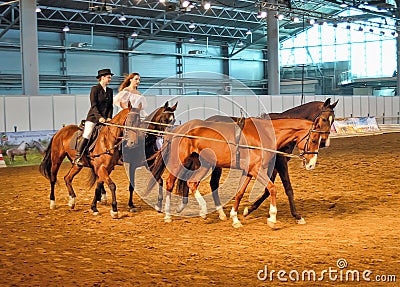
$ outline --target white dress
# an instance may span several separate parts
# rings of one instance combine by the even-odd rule
[[[127,90],[122,90],[114,96],[113,100],[113,104],[118,107],[117,112],[119,112],[122,108],[122,106],[126,106],[128,105],[128,101],[130,101],[132,107],[136,108],[138,107],[140,103],[142,103],[142,107],[141,114],[142,117],[147,117],[148,114],[147,114],[145,110],[147,107],[147,101],[145,97],[138,92],[139,93],[133,93]]]

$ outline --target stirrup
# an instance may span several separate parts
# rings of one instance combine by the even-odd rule
[[[82,161],[82,157],[79,157],[73,160],[73,164],[79,167],[83,167],[84,165],[84,163]]]

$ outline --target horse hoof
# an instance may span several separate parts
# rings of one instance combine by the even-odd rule
[[[202,212],[201,210],[199,214],[201,218],[206,219],[207,217],[207,210],[204,211],[203,209]]]
[[[102,205],[107,205],[107,198],[106,194],[104,194],[101,196],[101,200],[100,201]]]
[[[270,228],[275,230],[283,228],[282,227],[282,223],[278,221],[274,222],[270,221],[268,217],[267,224]]]
[[[239,221],[232,223],[232,226],[235,228],[239,228],[243,227],[243,226],[240,221]]]
[[[50,203],[50,209],[55,210],[56,208],[56,204],[54,200],[51,200]]]
[[[95,216],[99,216],[101,214],[97,211],[94,211],[92,214]]]
[[[114,219],[117,219],[118,217],[118,212],[119,211],[115,212],[112,210],[110,210],[111,217]]]
[[[243,215],[246,216],[249,214],[248,207],[245,207],[244,212],[243,210]]]
[[[75,197],[70,197],[70,199],[68,203],[68,207],[69,205],[71,209],[74,209],[75,205]]]
[[[157,205],[155,205],[154,208],[156,211],[160,213],[161,211],[161,206]]]
[[[129,210],[129,212],[133,213],[137,211],[136,207],[130,207]]]
[[[220,212],[219,215],[219,219],[223,221],[227,220],[227,217],[224,212]]]
[[[299,218],[301,219],[297,219],[296,222],[298,224],[306,224],[306,220],[305,222],[304,218]]]
[[[164,217],[164,222],[169,223],[173,222],[172,221],[172,218],[170,216],[166,217],[168,216]]]
[[[180,204],[176,209],[176,213],[181,213],[184,209],[186,206],[185,204]]]

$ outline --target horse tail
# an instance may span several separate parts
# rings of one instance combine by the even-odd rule
[[[191,154],[183,163],[183,167],[184,167],[179,174],[177,184],[177,193],[178,195],[187,197],[189,192],[189,188],[187,184],[187,180],[191,175],[194,170],[198,169],[201,165],[199,158],[197,154]]]
[[[170,153],[171,147],[171,143],[169,140],[156,154],[151,157],[151,159],[155,158],[153,163],[149,168],[152,174],[152,178],[149,183],[147,188],[147,192],[149,192],[160,179],[166,167],[166,162],[168,161]]]
[[[97,180],[98,178],[98,177],[94,170],[93,166],[91,166],[89,176],[87,178],[87,183],[89,187],[89,188],[93,187],[93,186]]]
[[[53,138],[51,138],[51,139],[48,146],[44,152],[44,157],[39,167],[39,170],[40,172],[45,178],[50,179],[52,165],[52,161],[51,156],[52,146]]]

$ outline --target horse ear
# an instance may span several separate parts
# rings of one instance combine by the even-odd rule
[[[339,99],[336,101],[331,105],[330,106],[331,109],[334,109],[336,106],[339,100]]]
[[[325,101],[323,106],[325,107],[329,107],[330,105],[331,98],[327,98],[329,99],[325,99],[327,100]]]
[[[178,102],[177,101],[175,105],[171,107],[172,111],[175,111],[177,107]]]
[[[168,100],[164,105],[164,109],[168,108],[169,105]]]

